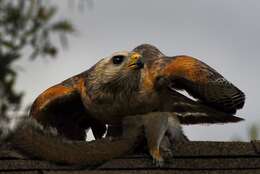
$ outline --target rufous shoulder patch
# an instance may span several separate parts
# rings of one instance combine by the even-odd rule
[[[54,86],[49,88],[43,92],[43,93],[39,95],[33,104],[31,111],[31,114],[34,118],[37,114],[37,112],[38,112],[46,107],[47,107],[48,104],[56,99],[60,98],[66,95],[68,95],[75,91],[75,89],[64,86],[60,84]]]
[[[192,81],[200,83],[206,82],[208,80],[207,75],[207,73],[202,73],[202,68],[199,61],[198,60],[194,58],[189,56],[181,55],[182,56],[177,56],[173,58],[171,62],[170,61],[164,69],[163,74],[167,76],[174,76],[184,78],[189,80]]]

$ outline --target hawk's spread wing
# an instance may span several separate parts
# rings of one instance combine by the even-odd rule
[[[162,57],[157,59],[156,61],[160,62],[161,65],[160,76],[167,77],[170,81],[170,86],[173,90],[176,89],[182,89],[187,91],[192,97],[199,99],[203,103],[219,110],[227,113],[234,114],[236,110],[242,108],[245,101],[245,97],[244,93],[227,80],[215,70],[209,66],[202,62],[192,57],[186,56],[176,56],[174,57]]]
[[[106,129],[105,125],[101,123],[95,119],[91,117],[82,102],[79,90],[83,82],[80,74],[64,81],[61,83],[51,87],[46,90],[41,94],[37,98],[34,102],[31,108],[30,116],[33,117],[42,124],[46,126],[51,126],[56,128],[59,133],[70,139],[81,140],[86,140],[85,130],[91,127],[95,138],[101,138],[104,133],[105,133]]]

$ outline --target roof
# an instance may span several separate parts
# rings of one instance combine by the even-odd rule
[[[0,171],[7,173],[44,173],[48,174],[91,173],[137,173],[144,174],[153,173],[151,174],[160,173],[187,174],[209,174],[223,173],[234,174],[232,173],[241,174],[246,174],[248,173],[253,174],[260,173],[260,141],[242,142],[222,142],[194,141],[196,142],[180,143],[176,144],[173,148],[174,153],[174,157],[167,163],[163,167],[159,168],[153,165],[150,157],[146,154],[135,153],[111,160],[97,167],[92,168],[88,167],[82,168],[73,166],[54,164],[47,161],[36,159],[31,159],[21,154],[14,149],[7,146],[6,145],[0,148]]]

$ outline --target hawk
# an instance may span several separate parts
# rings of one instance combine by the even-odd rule
[[[237,110],[243,107],[245,100],[245,96],[243,92],[227,80],[214,69],[199,60],[189,56],[176,56],[172,57],[166,56],[155,47],[148,44],[143,44],[130,51],[125,51],[117,52],[101,60],[88,70],[70,78],[58,84],[51,87],[38,96],[31,108],[30,115],[45,126],[49,125],[57,128],[58,132],[71,139],[81,140],[85,139],[85,130],[91,128],[93,131],[95,138],[101,138],[106,130],[106,124],[112,125],[120,125],[122,120],[125,116],[145,114],[151,112],[171,112],[178,116],[181,123],[186,124],[238,122],[243,119],[234,116]],[[193,100],[179,93],[178,90],[184,90],[198,100]]]

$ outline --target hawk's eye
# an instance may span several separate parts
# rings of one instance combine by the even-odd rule
[[[116,64],[121,64],[123,61],[125,57],[126,56],[120,55],[115,55],[117,56],[113,56],[112,59],[113,63]]]

